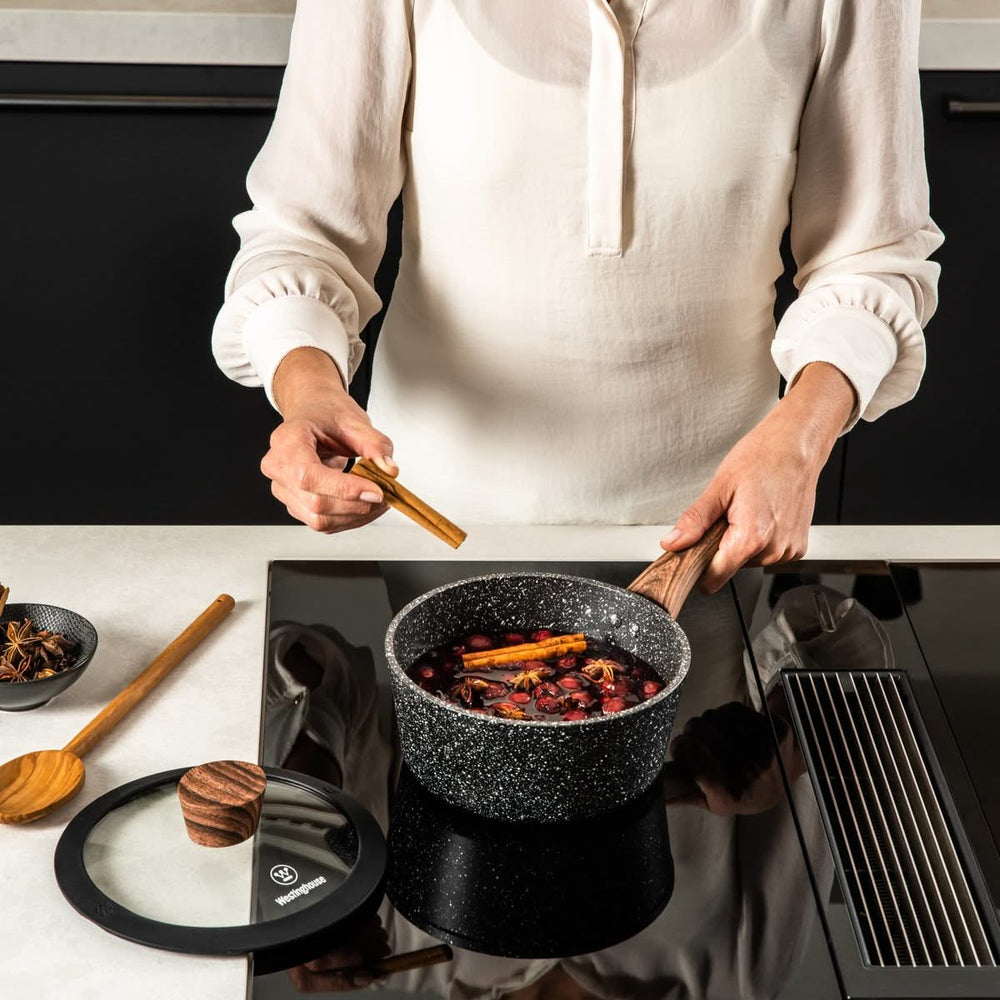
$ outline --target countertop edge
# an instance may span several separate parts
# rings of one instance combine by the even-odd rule
[[[280,66],[286,63],[292,16],[284,14],[148,12],[144,11],[66,11],[17,8],[0,10],[0,60],[15,61],[147,64]],[[921,70],[1000,70],[1000,19],[952,18],[927,18],[922,21],[919,60]]]

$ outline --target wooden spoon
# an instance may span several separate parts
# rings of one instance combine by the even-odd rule
[[[223,593],[210,605],[86,726],[61,750],[46,750],[27,753],[0,765],[0,823],[28,823],[45,815],[70,799],[78,792],[84,781],[85,771],[81,757],[116,726],[118,722],[167,676],[176,665],[229,614],[235,605],[233,598]]]

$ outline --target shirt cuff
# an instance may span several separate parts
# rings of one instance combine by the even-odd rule
[[[273,377],[280,363],[289,352],[300,347],[313,347],[322,350],[331,357],[338,369],[345,388],[348,386],[349,358],[349,343],[347,331],[334,310],[318,299],[302,296],[286,296],[268,300],[254,308],[244,323],[243,330],[244,347],[253,370],[261,381],[271,405],[277,410],[273,392]]]
[[[847,433],[863,414],[870,420],[875,415],[866,412],[881,383],[893,368],[897,359],[897,341],[890,327],[880,318],[867,310],[851,306],[830,306],[808,316],[795,315],[792,306],[782,319],[771,347],[772,358],[790,389],[804,367],[812,362],[826,362],[838,368],[852,384],[857,395],[857,405],[840,434]]]

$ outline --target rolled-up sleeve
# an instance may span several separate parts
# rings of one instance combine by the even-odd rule
[[[224,303],[213,328],[212,349],[219,367],[233,380],[249,386],[263,386],[273,405],[272,382],[275,370],[288,351],[309,345],[328,352],[348,385],[365,349],[358,333],[382,305],[372,282],[385,248],[387,214],[406,176],[402,132],[412,63],[409,0],[298,0],[287,67],[272,128],[247,177],[247,189],[254,207],[233,219],[242,244],[227,278]]]
[[[838,367],[853,384],[859,402],[844,431],[862,417],[869,421],[914,397],[925,367],[924,327],[936,308],[939,265],[927,259],[944,238],[930,217],[917,58],[920,0],[874,3],[869,0],[828,0],[824,7],[818,64],[801,117],[796,175],[791,198],[791,241],[797,267],[795,283],[800,293],[780,321],[772,346],[772,358],[790,386],[807,363],[825,361]]]

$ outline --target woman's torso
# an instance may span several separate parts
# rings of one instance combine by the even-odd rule
[[[779,248],[795,171],[798,122],[815,62],[821,5],[764,0],[710,4],[689,0],[616,0],[624,46],[600,0],[513,0],[501,5],[475,0],[414,0],[414,65],[407,127],[403,246],[399,273],[375,357],[370,411],[374,422],[393,438],[404,481],[459,521],[659,523],[671,521],[699,493],[728,449],[765,414],[777,397],[778,375],[768,351],[773,333],[773,283],[782,270]],[[620,197],[615,166],[624,178]]]

